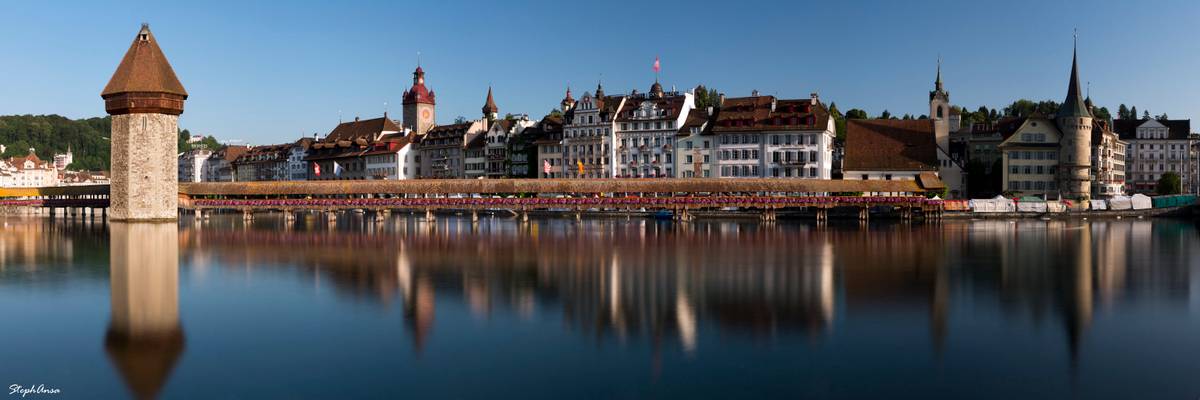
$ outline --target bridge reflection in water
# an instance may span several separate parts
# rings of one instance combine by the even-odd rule
[[[419,351],[431,335],[439,299],[458,296],[479,319],[501,309],[529,318],[544,312],[560,312],[571,329],[599,337],[650,338],[656,346],[669,340],[688,353],[696,350],[706,329],[761,337],[794,331],[817,339],[833,329],[836,314],[922,307],[929,318],[929,346],[940,352],[947,337],[953,299],[977,290],[996,294],[1002,308],[1019,315],[1058,315],[1072,355],[1091,321],[1096,301],[1111,302],[1133,289],[1130,280],[1173,286],[1168,294],[1188,291],[1187,261],[1158,262],[1149,270],[1129,270],[1130,262],[1146,253],[1128,251],[1124,244],[1150,235],[1151,222],[983,221],[932,226],[886,225],[868,229],[819,229],[801,224],[766,228],[753,224],[716,223],[687,226],[643,220],[568,222],[564,220],[537,220],[527,227],[498,220],[477,225],[464,218],[445,219],[433,230],[411,218],[394,218],[382,223],[361,217],[336,231],[323,230],[324,220],[316,217],[288,224],[283,218],[190,224],[180,238],[185,258],[203,255],[203,263],[231,268],[303,268],[344,294],[385,304],[401,300],[414,347]],[[1177,248],[1162,254],[1180,254]]]
[[[341,321],[330,314],[397,307],[398,313],[366,313],[352,328],[397,329],[410,352],[377,341],[344,345],[357,351],[387,349],[376,357],[390,361],[411,352],[425,360],[455,358],[453,347],[471,346],[524,321],[552,332],[537,337],[572,336],[631,348],[620,353],[642,356],[655,368],[680,367],[673,353],[710,361],[729,348],[750,352],[754,346],[805,354],[817,369],[836,364],[821,357],[834,357],[872,371],[884,365],[927,368],[925,359],[972,360],[969,365],[1017,373],[1017,369],[1052,375],[1089,364],[1094,375],[1110,357],[1168,357],[1151,348],[1111,346],[1119,335],[1154,336],[1117,327],[1138,307],[1169,318],[1138,317],[1138,323],[1164,333],[1162,321],[1184,319],[1194,283],[1193,265],[1199,265],[1196,227],[1171,221],[973,221],[932,225],[892,224],[816,226],[799,224],[708,223],[680,224],[651,221],[536,219],[525,225],[499,219],[442,218],[433,229],[414,218],[394,217],[382,222],[354,215],[330,229],[325,219],[314,217],[289,222],[279,216],[252,220],[222,217],[173,225],[77,224],[31,219],[12,222],[0,231],[0,273],[46,280],[55,276],[44,265],[76,265],[101,244],[108,249],[111,316],[103,343],[112,366],[135,397],[152,397],[173,379],[196,383],[198,376],[181,377],[176,364],[203,365],[201,351],[185,361],[185,325],[195,330],[194,346],[214,345],[213,336],[241,338],[248,346],[261,346],[259,332],[281,322],[211,315],[180,314],[179,284],[190,288],[194,308],[207,296],[240,296],[254,285],[229,284],[241,279],[272,282],[273,292],[304,303],[309,297],[334,298],[340,306],[296,310],[300,318]],[[313,349],[277,347],[262,354],[325,361]],[[331,328],[334,341],[347,337],[371,339],[341,326]],[[979,357],[981,346],[1014,353],[1003,358]],[[101,282],[95,268],[81,268],[72,274]],[[793,337],[825,351],[798,352]],[[462,314],[497,325],[461,325]],[[288,332],[320,344],[331,337]],[[215,369],[237,369],[238,354]],[[222,289],[201,290],[207,278]],[[534,323],[561,320],[563,332],[552,325]],[[1026,363],[1031,350],[1042,364]],[[1097,385],[1096,376],[1081,374],[1080,378]],[[276,285],[281,280],[300,284],[294,288]],[[465,326],[480,332],[451,331]],[[242,324],[213,327],[233,320]],[[255,301],[251,294],[236,301]]]

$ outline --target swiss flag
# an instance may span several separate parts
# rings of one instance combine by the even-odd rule
[[[660,72],[661,68],[660,61],[658,57],[656,56],[653,66],[653,69],[655,73]]]
[[[313,168],[315,176],[320,176],[321,172],[320,171],[320,167],[318,163],[314,162],[313,164]]]

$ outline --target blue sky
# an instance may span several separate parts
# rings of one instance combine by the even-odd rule
[[[609,94],[648,89],[655,77],[650,67],[656,55],[662,58],[662,83],[682,89],[702,83],[732,96],[746,96],[753,90],[785,97],[806,97],[815,90],[844,110],[857,106],[875,115],[886,108],[895,114],[924,114],[938,56],[943,57],[943,75],[953,103],[969,107],[1002,106],[1018,98],[1063,100],[1067,85],[1073,28],[1078,28],[1082,80],[1091,82],[1092,99],[1114,111],[1120,102],[1177,118],[1193,118],[1200,107],[1200,43],[1195,25],[1200,14],[1200,2],[952,1],[741,1],[638,2],[562,1],[465,2],[453,1],[397,2],[8,2],[0,16],[0,114],[59,114],[74,118],[104,115],[99,94],[143,21],[148,22],[191,97],[180,124],[191,131],[256,144],[282,142],[334,128],[340,111],[345,119],[380,116],[386,102],[398,118],[402,93],[409,85],[418,52],[438,101],[438,123],[450,123],[455,116],[477,117],[490,83],[501,111],[541,116],[557,105],[569,83],[577,97],[593,89],[601,76]]]

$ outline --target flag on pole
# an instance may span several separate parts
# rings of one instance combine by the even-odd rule
[[[653,66],[653,70],[657,73],[661,71],[661,66],[660,61],[658,56],[656,56]]]
[[[577,160],[578,173],[581,175],[585,174],[584,173],[584,165],[581,160]]]
[[[340,164],[335,161],[333,163],[333,167],[335,176],[339,176],[340,178],[340,175],[343,169],[340,165]]]
[[[550,160],[544,160],[543,163],[543,170],[544,172],[548,177],[551,172],[552,167],[549,161]]]

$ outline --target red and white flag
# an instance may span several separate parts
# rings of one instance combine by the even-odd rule
[[[320,176],[320,167],[318,163],[314,162],[313,165],[314,172],[315,176]]]
[[[549,175],[551,172],[551,165],[549,161],[550,160],[544,160],[543,163],[543,170],[546,175]]]
[[[653,66],[653,69],[656,73],[660,72],[661,68],[660,61],[658,56],[656,56]]]

